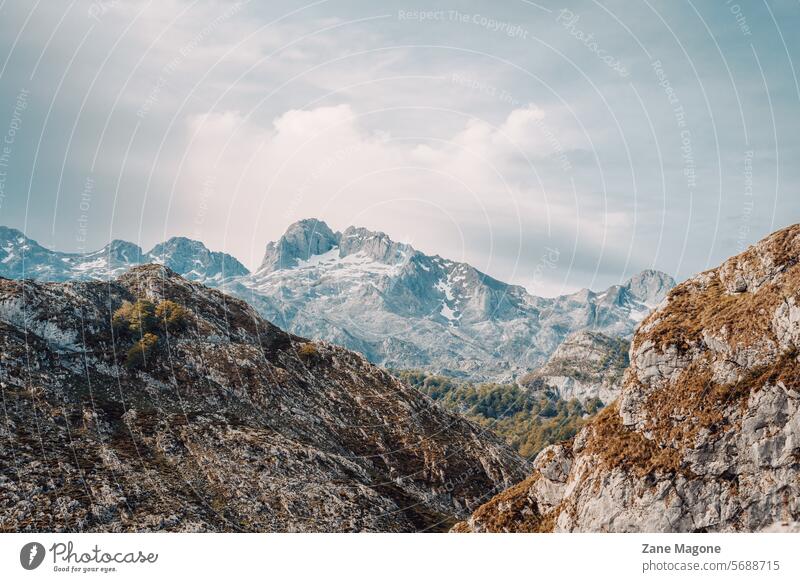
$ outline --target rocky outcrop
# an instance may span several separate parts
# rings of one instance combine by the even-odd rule
[[[115,281],[52,283],[0,279],[0,383],[4,407],[0,435],[0,531],[426,531],[447,528],[528,471],[528,464],[491,434],[434,404],[431,400],[354,353],[323,342],[311,342],[286,333],[264,320],[244,302],[184,279],[162,266],[137,267]]]
[[[314,219],[306,219],[292,224],[279,240],[268,244],[260,267],[258,272],[264,273],[276,270],[296,267],[299,262],[307,260],[312,256],[325,254],[339,244],[340,234],[332,231],[325,222]]]
[[[536,458],[534,472],[528,479],[495,497],[454,528],[458,531],[678,531],[796,531],[800,515],[800,260],[800,224],[777,232],[716,269],[698,275],[673,289],[666,303],[644,320],[634,338],[630,354],[631,363],[621,395],[571,441],[546,448]]]
[[[577,399],[583,404],[592,399],[598,399],[604,404],[608,404],[617,398],[622,387],[623,375],[628,365],[628,353],[629,343],[624,340],[610,337],[598,332],[582,331],[570,335],[556,350],[550,357],[545,365],[520,379],[520,384],[533,392],[539,392],[553,394],[564,400]]]

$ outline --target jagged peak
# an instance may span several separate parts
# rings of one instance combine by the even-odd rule
[[[385,233],[381,231],[374,231],[365,227],[349,226],[343,233],[343,237],[354,238],[366,238],[375,237],[387,239],[391,241],[391,238]]]
[[[0,240],[7,245],[15,246],[18,245],[26,245],[32,249],[41,250],[47,250],[35,240],[27,236],[21,231],[12,227],[0,226]]]
[[[351,226],[346,229],[340,238],[341,255],[344,256],[360,252],[376,260],[387,263],[394,263],[401,259],[407,258],[415,251],[411,245],[394,241],[386,233],[379,231],[373,231],[363,227],[355,227]]]
[[[156,244],[148,254],[153,255],[164,249],[186,248],[201,249],[210,252],[206,245],[200,241],[181,236],[173,236],[163,242]]]
[[[625,282],[623,286],[633,298],[648,305],[657,305],[666,297],[668,293],[676,284],[675,280],[669,275],[661,271],[650,269],[646,269],[634,275]]]
[[[15,228],[6,226],[0,225],[0,239],[18,238],[19,237],[29,240],[22,231]]]
[[[103,248],[129,248],[142,249],[134,243],[120,239],[114,239]]]
[[[308,259],[309,257],[327,252],[339,244],[340,233],[334,233],[325,222],[315,218],[307,218],[291,224],[280,238],[276,241],[271,241],[266,245],[265,254],[259,269],[260,273],[295,267],[299,261]]]
[[[668,274],[662,271],[654,269],[644,269],[639,272],[631,276],[625,283],[626,286],[636,282],[646,280],[658,280],[675,285],[674,279]]]
[[[285,232],[284,236],[290,232],[300,230],[304,230],[313,232],[328,233],[334,234],[333,232],[325,221],[313,217],[309,217],[296,221],[288,226]]]
[[[235,276],[249,274],[249,270],[234,257],[226,253],[218,251],[211,251],[203,242],[180,236],[173,236],[166,241],[155,246],[148,254],[148,258],[156,262],[165,264],[179,272],[186,274],[194,271],[198,277]],[[198,264],[203,268],[202,272],[197,271]]]
[[[313,256],[324,254],[338,247],[341,258],[358,253],[362,253],[377,261],[392,264],[409,257],[416,251],[410,244],[395,241],[385,232],[371,230],[365,227],[350,226],[342,232],[335,232],[322,220],[315,218],[307,218],[292,223],[278,240],[267,244],[264,258],[259,269],[260,273],[292,268]]]
[[[289,225],[282,236],[276,241],[272,241],[267,244],[267,248],[276,248],[281,245],[290,245],[305,242],[311,242],[316,239],[323,241],[338,241],[340,234],[332,230],[327,223],[322,220],[313,217],[299,220]]]
[[[122,257],[134,262],[139,262],[144,255],[142,248],[134,243],[119,239],[114,239],[102,248],[97,251],[88,254],[87,256],[100,255],[110,255],[116,257]]]
[[[374,238],[386,241],[391,244],[399,245],[408,248],[413,248],[410,244],[402,242],[396,241],[389,235],[382,231],[376,230],[372,230],[368,228],[359,226],[349,226],[341,235],[342,239],[346,238],[355,239],[369,239]],[[445,260],[437,255],[430,258]]]

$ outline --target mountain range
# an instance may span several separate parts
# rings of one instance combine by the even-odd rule
[[[73,280],[109,280],[135,266],[149,263],[162,264],[192,280],[211,286],[219,286],[231,278],[247,275],[249,271],[237,260],[228,254],[209,251],[201,242],[182,237],[174,237],[157,245],[146,254],[137,244],[115,239],[98,251],[87,253],[67,253],[47,249],[18,230],[0,225],[0,276],[13,279],[29,278],[43,281],[58,282]]]
[[[666,274],[649,269],[624,282],[597,293],[587,289],[551,299],[531,295],[525,288],[496,280],[468,264],[425,254],[407,244],[395,242],[387,234],[354,227],[336,233],[320,220],[308,219],[293,223],[279,240],[267,244],[261,265],[253,274],[231,255],[209,251],[202,243],[181,237],[172,238],[145,253],[138,245],[118,240],[93,253],[81,254],[50,251],[15,229],[0,227],[0,276],[11,278],[26,277],[44,281],[108,280],[139,264],[160,263],[191,280],[222,289],[249,302],[263,317],[296,334],[330,341],[364,354],[371,362],[394,369],[418,369],[475,380],[510,381],[542,365],[570,333],[587,330],[629,339],[639,321],[662,301],[675,282]]]
[[[323,341],[313,341],[278,329],[244,301],[184,278],[162,265],[140,265],[111,280],[50,283],[0,278],[0,385],[4,406],[0,453],[0,531],[313,531],[670,532],[800,531],[800,224],[778,231],[737,256],[678,285],[634,330],[619,396],[595,416],[574,424],[575,433],[541,450],[530,464],[485,428],[449,410],[356,353]],[[477,403],[487,426],[511,403],[547,418],[559,418],[564,400],[535,403],[539,389],[563,391],[597,401],[584,384],[560,382],[562,377],[584,377],[605,387],[618,383],[624,343],[594,332],[571,334],[545,365],[524,384],[472,387],[420,378],[429,395],[442,389],[463,404]],[[588,351],[595,354],[575,370],[575,361]]]

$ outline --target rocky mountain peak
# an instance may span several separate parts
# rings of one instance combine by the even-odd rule
[[[141,248],[137,245],[123,240],[115,239],[100,250],[89,255],[102,255],[107,257],[112,263],[120,265],[133,265],[140,264],[145,254]]]
[[[339,244],[339,234],[333,232],[325,222],[314,218],[309,218],[298,221],[289,226],[284,234],[279,240],[268,243],[263,260],[259,269],[259,273],[268,273],[273,271],[295,267],[301,261],[306,261],[312,256],[325,254],[334,248]]]
[[[147,255],[147,261],[166,265],[176,272],[187,275],[197,281],[206,282],[211,281],[220,282],[225,279],[249,274],[249,270],[233,257],[225,253],[210,251],[202,242],[182,237],[173,237],[155,246]]]
[[[17,229],[11,227],[5,226],[0,225],[0,243],[10,242],[11,241],[18,242],[22,242],[28,238],[22,232]]]
[[[365,228],[350,226],[342,233],[340,241],[340,255],[345,256],[360,253],[370,258],[383,263],[392,264],[408,260],[414,251],[410,245],[393,241],[388,235],[382,232],[371,231]]]
[[[44,249],[35,241],[29,238],[22,232],[14,228],[4,226],[0,226],[0,253],[5,253],[6,257],[12,253],[25,251],[35,253]]]
[[[670,276],[663,272],[650,269],[647,269],[631,277],[623,286],[634,299],[652,307],[654,307],[663,301],[667,294],[676,284],[675,280]]]
[[[800,521],[800,230],[798,224],[775,233],[715,269],[697,275],[674,288],[660,307],[643,320],[634,337],[624,384],[619,400],[604,410],[571,440],[543,450],[535,460],[536,470],[526,481],[496,497],[457,527],[457,531],[754,531],[795,528]]]
[[[167,240],[154,246],[148,253],[149,256],[162,264],[166,264],[167,261],[181,262],[191,258],[192,255],[207,255],[211,253],[202,242],[182,237],[172,237]]]
[[[43,273],[49,274],[58,273],[62,268],[58,259],[50,255],[50,252],[34,240],[27,237],[20,231],[11,227],[0,226],[0,276],[15,278],[34,278]]]
[[[342,233],[335,232],[323,221],[313,218],[309,218],[293,223],[278,241],[271,242],[267,245],[264,258],[258,273],[262,275],[281,269],[290,269],[337,249],[336,257],[342,258],[358,255],[364,259],[373,260],[390,266],[409,260],[414,250],[407,244],[394,242],[385,232],[372,231],[362,227],[349,227]]]

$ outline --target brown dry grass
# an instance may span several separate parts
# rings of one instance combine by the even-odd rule
[[[619,412],[618,404],[616,402],[599,413],[591,424],[591,436],[587,442],[585,451],[596,458],[601,468],[608,471],[614,468],[625,468],[640,477],[657,472],[677,472],[680,468],[680,456],[675,449],[659,446],[654,440],[646,438],[643,434],[623,425]]]
[[[538,533],[552,531],[555,516],[548,517],[541,514],[535,501],[529,494],[531,488],[541,477],[537,471],[525,480],[500,493],[477,509],[473,515],[475,522],[479,524],[484,531],[496,533],[510,531],[521,533]],[[466,525],[459,525],[455,531],[467,531]]]
[[[775,284],[768,284],[756,293],[746,293],[730,294],[726,292],[718,274],[714,272],[707,287],[701,291],[688,285],[677,287],[670,295],[667,309],[654,316],[659,318],[659,322],[649,333],[637,338],[636,345],[648,338],[663,349],[672,344],[684,351],[700,340],[704,331],[717,334],[726,326],[728,342],[732,345],[747,345],[760,338],[771,337],[770,317],[784,297]]]
[[[638,335],[635,341],[636,346],[650,338],[662,349],[669,345],[675,345],[680,349],[687,349],[689,345],[697,343],[705,330],[717,334],[725,326],[728,342],[733,346],[750,345],[764,338],[772,339],[771,320],[774,311],[785,298],[800,293],[800,225],[796,225],[777,232],[763,242],[726,262],[722,267],[706,273],[709,278],[708,284],[703,287],[691,281],[681,284],[671,291],[666,308],[650,316],[649,320],[658,319],[657,324],[650,332]],[[753,292],[729,293],[724,284],[720,274],[735,271],[737,267],[746,267],[750,272],[765,274],[764,262],[771,265],[773,271],[782,273]]]
[[[734,413],[737,407],[743,411],[751,394],[767,385],[783,384],[788,388],[800,389],[800,367],[797,350],[792,350],[783,354],[771,363],[752,370],[741,377],[738,381],[726,384],[713,383],[709,362],[704,358],[693,361],[681,374],[677,380],[662,388],[648,394],[645,410],[649,422],[645,428],[660,446],[669,447],[677,454],[682,456],[685,451],[694,447],[701,431],[706,431],[710,438],[718,438],[728,430],[736,429],[737,417]]]

